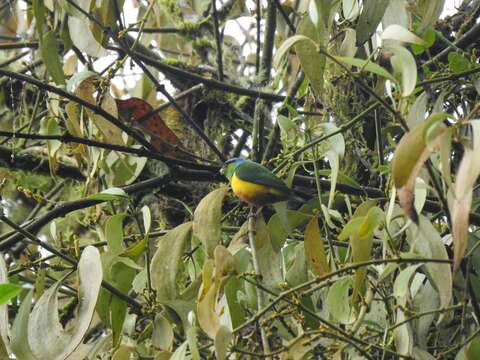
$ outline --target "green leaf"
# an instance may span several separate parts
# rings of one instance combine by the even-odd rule
[[[342,3],[342,7],[344,18],[349,21],[353,21],[354,20],[358,17],[360,13],[360,9],[359,5],[358,0],[343,0]]]
[[[152,345],[163,350],[171,350],[173,344],[174,336],[173,330],[171,325],[163,315],[157,314],[154,320],[152,336]]]
[[[369,209],[362,223],[358,229],[358,236],[363,237],[372,235],[375,230],[385,221],[385,214],[379,207],[373,207]]]
[[[416,2],[416,6],[414,9],[415,14],[419,16],[422,20],[418,28],[418,33],[424,33],[425,29],[429,28],[434,25],[437,20],[438,20],[444,9],[445,0],[420,0]]]
[[[140,157],[127,154],[123,154],[118,152],[109,152],[102,164],[102,169],[105,174],[107,185],[113,187],[129,185],[135,181],[141,173],[145,167],[147,162],[147,157]]]
[[[28,321],[31,308],[32,304],[33,292],[31,289],[28,293],[23,300],[21,304],[18,312],[15,318],[11,331],[11,348],[17,359],[31,360],[35,360],[35,358],[28,342]]]
[[[410,286],[411,280],[413,276],[417,270],[422,264],[416,264],[407,267],[401,271],[395,280],[394,285],[393,294],[397,300],[398,304],[405,305],[408,297],[410,293]]]
[[[277,69],[280,67],[282,59],[283,59],[290,49],[293,46],[298,43],[303,41],[308,42],[309,42],[314,46],[315,46],[315,42],[313,40],[306,36],[302,35],[294,35],[285,40],[276,52],[274,57],[273,66]]]
[[[0,305],[2,305],[7,303],[13,298],[19,294],[22,290],[22,287],[18,285],[10,283],[3,283],[1,284],[0,285]]]
[[[57,153],[60,149],[62,145],[62,142],[58,140],[47,140],[48,157],[50,170],[50,171],[53,176],[56,172],[57,164]],[[45,135],[61,135],[62,132],[55,118],[51,116],[47,116],[42,119],[40,125],[40,134]]]
[[[193,235],[198,238],[201,242],[207,255],[211,258],[213,258],[213,253],[216,246],[221,243],[221,226],[220,222],[222,214],[222,207],[223,201],[228,189],[225,185],[211,192],[201,200],[194,212],[193,221]]]
[[[231,277],[227,282],[224,287],[224,291],[228,306],[230,316],[233,328],[235,328],[239,326],[245,322],[245,308],[241,305],[240,300],[240,295],[243,290],[243,282],[236,277]]]
[[[295,254],[293,262],[286,272],[285,279],[290,286],[294,287],[306,281],[307,279],[307,272],[305,251],[304,247],[304,243],[301,242],[295,245]]]
[[[270,218],[268,230],[262,215],[258,215],[256,220],[255,229],[255,246],[257,250],[257,257],[259,268],[259,272],[262,276],[263,285],[269,288],[278,289],[279,284],[283,282],[283,264],[281,248],[277,248],[273,242],[272,236],[270,232],[270,224],[271,220]]]
[[[322,38],[314,24],[311,20],[309,16],[304,16],[300,21],[297,27],[297,33],[311,39],[309,42],[305,41],[297,42],[295,49],[302,68],[314,92],[317,96],[321,96],[324,78],[324,70],[326,62],[325,56],[319,53],[317,47],[325,42]]]
[[[286,210],[286,216],[288,220],[288,224],[285,224],[280,215],[276,213],[271,217],[268,223],[268,233],[270,236],[271,242],[275,250],[279,251],[282,247],[286,239],[290,232],[299,227],[306,224],[310,219],[312,215],[300,211],[290,210]]]
[[[424,44],[422,45],[413,44],[411,45],[412,51],[415,55],[419,55],[421,54],[427,49],[431,48],[435,42],[436,38],[436,32],[432,28],[428,28],[425,32],[422,37]]]
[[[178,226],[171,230],[165,235],[158,240],[157,249],[151,261],[151,273],[152,287],[157,290],[159,300],[175,300],[179,294],[177,277],[183,265],[182,257],[190,241],[192,229],[192,223],[188,222]]]
[[[363,45],[373,34],[376,30],[382,18],[389,3],[389,0],[365,0],[363,4],[363,9],[359,17],[356,30],[357,32],[357,46]]]
[[[469,60],[464,56],[461,54],[457,52],[450,52],[448,55],[448,60],[449,66],[452,70],[455,73],[459,73],[467,70],[471,68],[471,64]]]
[[[360,71],[367,71],[375,74],[387,79],[391,80],[395,82],[397,81],[394,76],[389,73],[386,69],[370,60],[367,60],[356,58],[338,56],[334,56],[335,59],[345,64],[357,67]]]
[[[84,336],[88,329],[94,314],[95,306],[99,292],[102,280],[102,269],[100,255],[98,249],[92,246],[87,246],[83,251],[78,264],[78,276],[80,281],[79,290],[79,300],[78,319],[73,328],[65,331],[59,321],[57,291],[65,279],[63,278],[45,292],[35,305],[29,318],[28,329],[28,341],[35,356],[39,359],[64,359],[76,349],[81,343]]]
[[[349,293],[352,286],[352,279],[349,277],[337,280],[329,289],[326,301],[326,304],[331,318],[337,322],[341,323],[346,324],[350,323],[352,319],[352,315],[350,305],[350,298]]]
[[[9,328],[8,323],[9,325],[8,314],[8,307],[6,303],[9,299],[7,299],[4,304],[0,303],[0,341],[4,346],[4,351],[8,357],[9,343]],[[0,285],[8,284],[8,272],[7,265],[5,261],[2,253],[0,251]],[[0,350],[0,356],[2,351]]]
[[[109,251],[112,255],[118,255],[124,251],[123,241],[124,237],[123,232],[123,221],[127,214],[120,213],[112,216],[106,221],[105,228],[105,235],[107,243],[108,243]]]
[[[214,343],[216,359],[223,360],[227,359],[228,349],[233,338],[233,334],[228,328],[224,326],[220,326],[216,334],[214,339]]]
[[[170,358],[170,360],[185,360],[186,358],[186,356],[188,341],[184,341],[175,351]]]
[[[65,85],[65,76],[63,72],[63,68],[60,60],[60,56],[58,44],[56,38],[56,32],[52,31],[48,31],[41,36],[40,43],[40,52],[48,73],[52,78],[54,82],[58,85]]]
[[[90,196],[86,199],[104,201],[109,201],[125,199],[129,197],[127,193],[122,189],[120,188],[112,187],[101,192]]]

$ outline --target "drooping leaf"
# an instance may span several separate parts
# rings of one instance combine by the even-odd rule
[[[57,292],[64,279],[60,280],[46,291],[35,305],[29,318],[28,329],[28,341],[35,356],[40,359],[64,359],[70,354],[80,345],[93,317],[94,311],[102,280],[102,269],[100,255],[98,249],[92,246],[87,246],[83,251],[78,264],[78,275],[80,280],[79,293],[79,301],[78,320],[74,328],[69,331],[65,331],[59,321]]]
[[[357,0],[343,0],[342,2],[342,6],[343,14],[346,20],[352,21],[356,19],[360,13],[360,9],[359,4]]]
[[[35,360],[35,358],[28,342],[28,324],[29,316],[32,304],[33,291],[29,291],[21,303],[20,308],[17,314],[12,327],[11,332],[11,349],[12,351],[18,359]]]
[[[466,148],[458,169],[454,187],[454,199],[450,209],[452,221],[452,232],[454,244],[454,270],[458,269],[468,244],[469,215],[472,199],[473,188],[480,173],[480,158],[477,153],[480,149],[480,120],[475,120],[470,123],[473,130],[473,148]]]
[[[101,80],[98,74],[88,72],[78,75],[74,81],[70,78],[69,85],[73,89],[75,89],[75,95],[92,104],[96,104],[96,100],[94,94],[97,90],[97,82]],[[89,117],[105,140],[107,142],[115,144],[123,145],[122,130],[103,117],[97,114],[92,109],[84,108]],[[118,117],[118,112],[116,103],[108,90],[103,93],[101,105],[99,104],[101,108],[115,117]]]
[[[448,117],[448,114],[442,113],[434,113],[427,119],[412,129],[406,134],[402,138],[396,148],[392,164],[392,172],[394,184],[398,192],[400,204],[409,217],[416,221],[418,217],[413,206],[414,196],[415,179],[424,163],[429,157],[432,150],[438,145],[437,141],[444,130],[441,121]],[[431,139],[427,144],[427,136]]]
[[[423,33],[426,29],[430,27],[437,21],[441,14],[444,8],[445,0],[420,0],[416,2],[416,6],[413,11],[419,16],[420,16],[422,20],[418,28],[419,33]]]
[[[381,37],[382,40],[395,40],[403,42],[416,44],[420,45],[424,45],[425,41],[419,37],[402,26],[397,24],[390,25],[382,32]]]
[[[328,294],[326,300],[326,304],[331,318],[337,322],[344,324],[349,324],[352,320],[349,291],[352,287],[352,279],[349,277],[337,280],[329,289]]]
[[[367,71],[375,74],[387,79],[391,80],[395,82],[397,81],[395,77],[389,73],[386,69],[370,60],[367,60],[356,58],[340,56],[333,56],[337,60],[348,65],[357,67],[360,71]]]
[[[354,29],[348,28],[344,30],[345,34],[345,36],[340,47],[339,51],[339,55],[343,57],[350,58],[354,58],[356,51],[357,53],[356,38],[356,32]]]
[[[389,0],[368,0],[363,2],[363,8],[358,20],[357,31],[357,46],[363,45],[372,35],[376,30],[382,18],[389,3]]]
[[[170,358],[170,360],[182,360],[186,359],[186,355],[188,343],[187,341],[184,341],[175,351]]]
[[[410,18],[411,16],[409,11],[407,11],[406,0],[389,0],[387,8],[382,19],[382,24],[383,28],[387,28],[389,25],[396,24],[408,29],[410,22]]]
[[[317,29],[309,16],[304,16],[297,27],[297,33],[311,39],[311,41],[301,41],[296,43],[295,50],[305,75],[316,95],[321,97],[321,90],[322,92],[324,78],[323,77],[326,60],[324,55],[320,54],[318,51],[317,46],[321,46],[324,42],[324,40]]]
[[[65,77],[60,59],[59,47],[56,38],[56,32],[50,30],[43,34],[40,40],[40,50],[44,64],[45,64],[48,74],[52,77],[53,81],[58,85],[65,85]]]
[[[228,328],[224,326],[220,326],[220,327],[216,334],[214,341],[216,359],[223,360],[227,359],[228,348],[233,337],[232,333]]]
[[[222,207],[223,201],[228,189],[225,185],[207,194],[200,202],[194,212],[193,221],[193,235],[198,238],[201,242],[207,255],[211,258],[213,258],[213,252],[216,246],[221,243],[221,226],[220,222],[222,213]]]
[[[62,142],[58,140],[47,140],[48,155],[50,171],[52,175],[56,173],[57,163],[58,163],[57,158],[57,154],[60,149],[62,145]],[[61,130],[59,125],[54,117],[47,116],[43,118],[41,122],[40,130],[40,134],[47,135],[61,135]]]
[[[390,59],[391,64],[394,70],[394,73],[401,85],[401,92],[403,97],[407,97],[412,93],[415,88],[417,79],[417,67],[415,59],[411,53],[406,48],[401,46],[389,45],[387,49],[393,53]]]
[[[114,187],[101,191],[103,192],[89,196],[88,199],[95,200],[104,201],[108,201],[119,200],[128,198],[128,195],[123,189],[119,188]]]
[[[411,228],[407,238],[410,242],[412,251],[426,258],[448,260],[448,254],[438,231],[425,216],[420,216],[418,229]],[[435,263],[429,262],[424,265],[426,273],[439,295],[440,303],[440,307],[445,308],[451,305],[453,286],[451,269],[449,264]],[[439,322],[443,317],[441,315]]]
[[[177,276],[183,265],[182,257],[190,240],[192,229],[192,223],[188,222],[178,226],[170,231],[158,240],[158,246],[151,262],[151,271],[152,287],[157,290],[159,300],[175,300],[179,292],[177,281]]]
[[[308,36],[302,35],[294,35],[285,40],[275,53],[274,61],[273,63],[274,67],[278,69],[280,66],[281,62],[290,49],[296,44],[303,41],[308,42],[310,42],[312,46],[315,46],[315,42],[310,38]]]
[[[219,316],[216,311],[217,296],[218,284],[215,280],[214,275],[214,261],[210,259],[205,262],[202,272],[202,286],[200,290],[197,302],[197,315],[199,324],[201,328],[210,338],[214,339],[220,326]]]
[[[307,280],[307,272],[305,251],[304,247],[304,243],[301,242],[295,245],[295,253],[293,261],[291,265],[287,270],[285,277],[286,282],[292,287],[299,285]]]
[[[71,40],[75,46],[89,55],[95,57],[102,57],[107,55],[107,51],[95,38],[90,28],[90,22],[88,18],[77,10],[74,16],[68,16],[68,27]],[[79,0],[75,3],[88,13],[90,9],[90,0]]]
[[[305,255],[310,265],[311,270],[315,275],[320,276],[324,275],[330,272],[326,255],[324,241],[320,234],[320,229],[318,223],[318,216],[314,216],[307,225],[305,231],[305,238],[304,242],[305,250]]]

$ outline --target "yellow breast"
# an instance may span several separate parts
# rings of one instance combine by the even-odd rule
[[[262,206],[271,203],[284,200],[289,196],[280,190],[263,185],[257,184],[240,179],[235,174],[232,176],[231,183],[232,189],[236,196],[242,200],[250,204],[258,206]]]

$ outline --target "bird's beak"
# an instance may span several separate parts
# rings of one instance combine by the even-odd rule
[[[225,173],[226,167],[224,166],[220,169],[219,173],[220,171],[220,174],[225,175]]]

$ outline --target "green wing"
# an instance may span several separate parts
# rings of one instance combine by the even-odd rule
[[[277,189],[281,191],[290,192],[290,190],[283,181],[275,175],[269,170],[263,166],[257,163],[250,161],[246,161],[237,168],[235,173],[238,178],[242,180],[257,184],[271,187]]]

